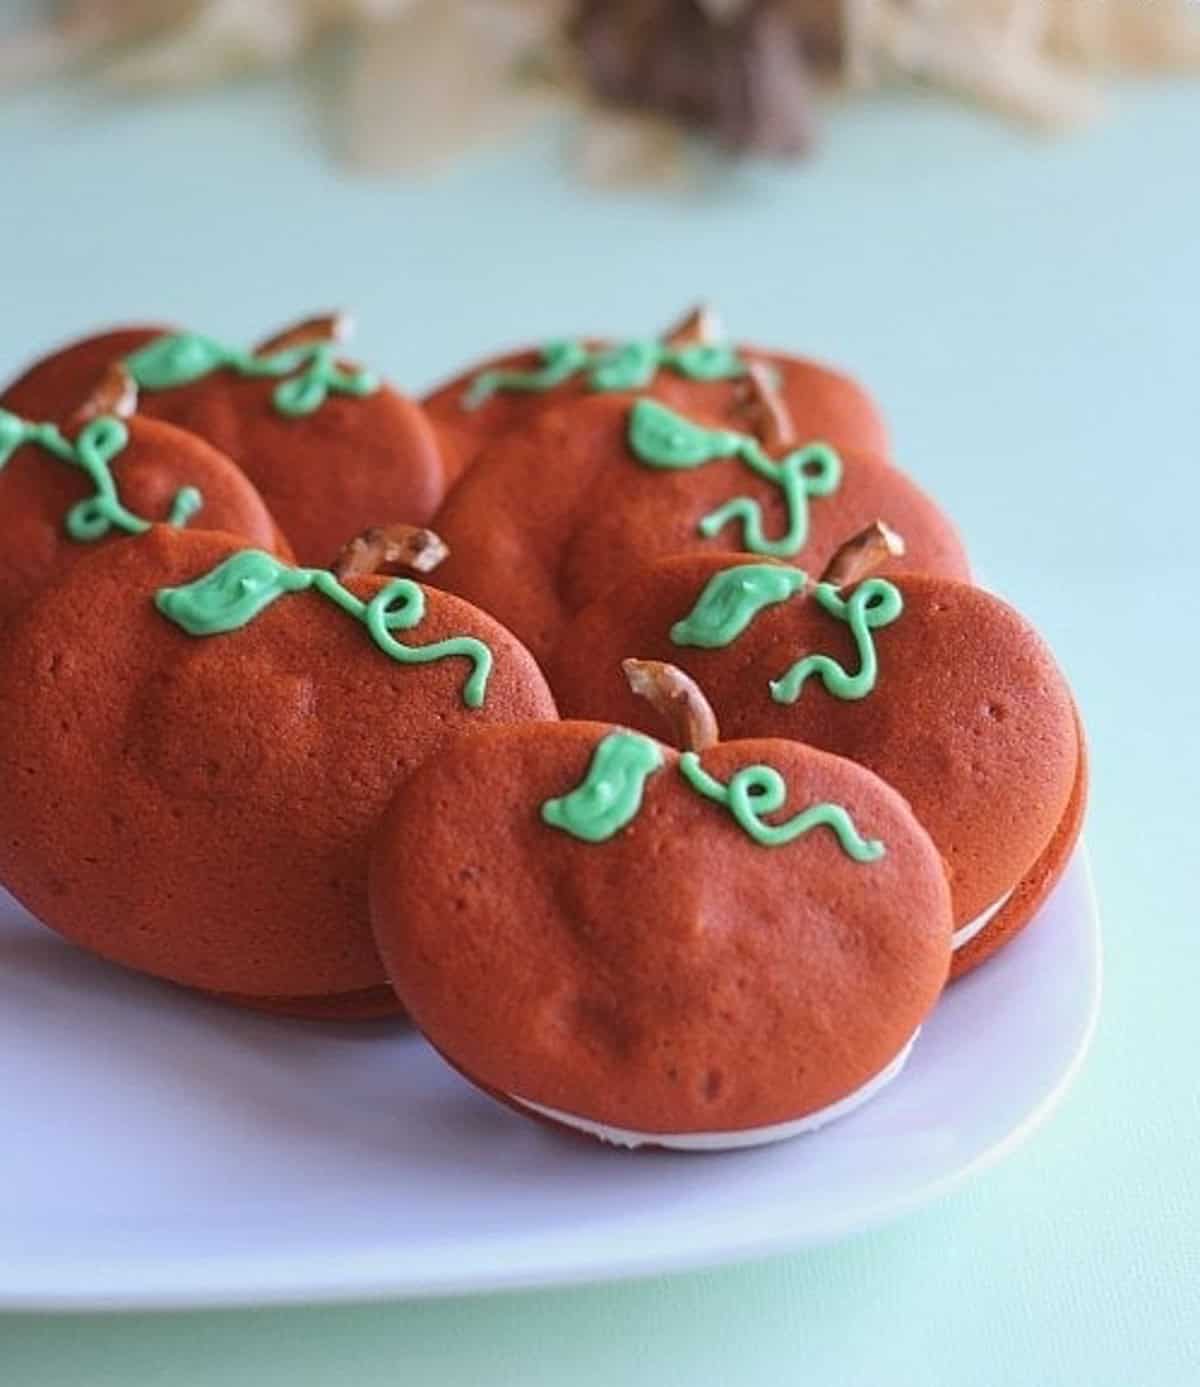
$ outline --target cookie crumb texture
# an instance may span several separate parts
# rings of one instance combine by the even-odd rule
[[[242,547],[233,536],[157,528],[144,536],[115,543],[81,561],[10,629],[0,651],[0,879],[44,923],[105,958],[200,989],[289,999],[360,991],[385,982],[368,926],[365,883],[369,832],[399,785],[458,730],[484,722],[554,717],[554,704],[532,658],[507,632],[467,604],[432,591],[414,644],[466,633],[486,641],[496,657],[484,709],[470,710],[462,703],[463,660],[402,667],[379,652],[362,625],[315,592],[290,593],[237,632],[206,638],[188,637],[154,607],[156,590],[196,580]],[[366,601],[386,580],[364,576],[346,584]]]
[[[608,724],[561,723],[485,730],[463,738],[415,775],[383,820],[372,861],[371,903],[380,949],[403,1004],[434,1046],[483,1088],[607,1124],[647,1132],[725,1131],[781,1122],[827,1106],[879,1073],[897,1056],[934,1003],[948,972],[951,933],[949,895],[936,851],[897,793],[845,760],[776,740],[721,744],[704,755],[705,766],[723,780],[755,760],[776,765],[789,785],[788,813],[825,799],[844,804],[862,831],[887,842],[886,856],[867,865],[849,859],[829,830],[818,829],[780,849],[754,843],[722,808],[696,794],[679,775],[677,754],[664,747],[664,766],[647,779],[641,809],[630,825],[603,843],[587,843],[546,825],[539,807],[580,783]]]

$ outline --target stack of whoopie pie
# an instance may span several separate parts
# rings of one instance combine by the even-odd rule
[[[167,326],[118,327],[39,360],[0,396],[0,883],[50,927],[107,959],[235,1004],[302,1018],[349,1021],[405,1014],[454,1067],[518,1113],[620,1145],[706,1150],[761,1144],[813,1129],[865,1102],[899,1073],[946,981],[977,967],[1031,920],[1063,871],[1080,832],[1088,784],[1083,734],[1071,694],[1045,643],[1011,606],[975,585],[955,526],[893,460],[878,408],[855,381],[810,361],[727,341],[710,312],[697,311],[657,339],[558,341],[483,363],[417,403],[344,355],[342,318],[313,317],[249,349]]]

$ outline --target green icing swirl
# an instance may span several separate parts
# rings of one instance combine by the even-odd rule
[[[638,340],[594,350],[579,342],[558,339],[540,348],[540,365],[530,370],[491,369],[477,375],[463,397],[463,408],[474,411],[499,392],[544,392],[554,388],[576,375],[583,374],[590,389],[603,392],[646,389],[660,370],[670,370],[687,379],[704,382],[737,378],[746,374],[746,366],[734,347],[722,344],[695,343],[677,347],[657,340]]]
[[[748,497],[737,497],[702,518],[697,528],[705,538],[713,538],[731,521],[741,522],[743,549],[774,557],[793,557],[807,542],[809,523],[809,497],[827,497],[838,488],[843,473],[839,455],[825,443],[813,443],[795,450],[777,462],[769,457],[755,437],[730,430],[704,428],[653,400],[642,398],[635,403],[630,414],[629,445],[642,464],[662,469],[689,470],[715,460],[736,459],[781,490],[789,523],[783,536],[768,540],[763,528],[760,502]]]
[[[812,596],[828,613],[849,626],[857,646],[860,662],[859,671],[852,675],[829,656],[822,654],[809,655],[792,666],[787,673],[770,684],[772,699],[781,704],[792,704],[799,698],[808,677],[817,676],[831,695],[844,700],[860,700],[874,690],[878,675],[878,658],[871,632],[896,620],[903,611],[903,598],[894,584],[882,578],[871,578],[859,584],[848,600],[842,598],[836,587],[827,583],[817,584]]]
[[[545,801],[540,811],[544,822],[581,840],[593,843],[606,841],[635,819],[641,807],[646,780],[664,764],[662,747],[650,738],[633,732],[615,731],[604,737],[596,747],[585,779],[567,795]]]
[[[219,370],[230,370],[246,378],[284,378],[272,395],[276,411],[289,416],[303,416],[317,411],[331,393],[362,397],[379,390],[378,377],[366,370],[345,371],[336,362],[337,343],[326,341],[307,343],[262,355],[233,348],[202,334],[178,333],[157,338],[127,357],[123,364],[140,389],[151,392],[194,383]]]
[[[729,645],[745,631],[755,617],[767,607],[787,601],[806,587],[809,578],[802,570],[774,564],[745,564],[722,570],[711,578],[687,616],[673,625],[669,636],[675,645],[708,648],[720,648]]]
[[[885,579],[873,578],[861,582],[847,600],[832,583],[818,583],[811,592],[814,600],[829,614],[849,625],[859,651],[860,669],[853,675],[826,654],[807,655],[769,685],[774,701],[784,704],[795,703],[809,677],[818,677],[831,695],[844,700],[861,700],[874,690],[878,677],[878,658],[871,632],[896,620],[903,611],[903,597],[895,585]],[[714,648],[726,647],[743,634],[755,617],[767,607],[787,600],[805,589],[808,580],[801,570],[766,564],[733,566],[711,577],[688,615],[671,627],[670,638],[675,645]]]
[[[493,663],[492,650],[475,637],[454,637],[422,646],[408,646],[394,639],[392,631],[413,629],[425,618],[426,597],[418,584],[408,579],[393,579],[368,602],[358,599],[329,571],[291,567],[263,551],[248,549],[234,554],[204,576],[187,585],[159,590],[154,598],[158,611],[190,635],[200,637],[227,633],[245,626],[284,594],[312,589],[326,597],[365,626],[376,646],[400,664],[422,664],[456,656],[469,659],[473,668],[463,687],[462,696],[465,705],[476,709],[483,704]]]
[[[862,838],[845,807],[827,802],[812,805],[783,824],[771,825],[763,822],[764,817],[781,809],[787,800],[786,782],[777,770],[767,765],[753,765],[737,770],[727,786],[704,771],[697,752],[684,752],[680,758],[680,772],[697,793],[725,807],[745,833],[756,842],[768,847],[784,846],[818,827],[827,827],[834,832],[843,851],[857,863],[870,863],[884,856],[886,850],[882,841]]]
[[[646,780],[665,764],[662,746],[644,735],[614,730],[597,743],[584,780],[565,796],[549,799],[540,806],[543,822],[589,844],[605,842],[631,823],[641,810]],[[765,816],[782,809],[787,800],[787,785],[778,771],[767,765],[751,765],[736,771],[727,786],[704,771],[696,752],[684,752],[679,759],[680,774],[696,793],[726,808],[747,836],[765,847],[783,847],[816,828],[827,827],[835,834],[843,851],[856,862],[870,863],[886,855],[884,843],[860,836],[846,808],[829,802],[815,804],[781,825],[764,823]]]
[[[0,471],[19,447],[31,443],[64,463],[82,470],[94,487],[94,494],[77,503],[66,514],[65,529],[76,542],[96,542],[115,529],[130,534],[143,534],[152,524],[122,505],[110,465],[128,444],[129,434],[124,422],[113,416],[99,416],[86,424],[72,444],[53,423],[32,423],[0,408]],[[184,526],[203,506],[202,493],[193,486],[184,486],[174,495],[167,523],[173,526]]]

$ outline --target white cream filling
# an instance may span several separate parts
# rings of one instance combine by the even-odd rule
[[[1010,900],[1016,888],[1010,890],[978,916],[953,932],[952,949],[956,952],[982,931],[992,919]]]
[[[843,1098],[817,1111],[793,1120],[755,1128],[718,1132],[648,1133],[615,1127],[538,1104],[515,1095],[506,1095],[513,1101],[531,1111],[565,1126],[573,1128],[609,1144],[629,1149],[650,1145],[682,1151],[721,1151],[765,1145],[814,1131],[856,1109],[877,1094],[902,1071],[919,1033],[919,1027],[896,1057],[879,1073]]]

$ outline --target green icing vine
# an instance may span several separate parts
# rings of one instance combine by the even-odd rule
[[[129,435],[125,423],[112,416],[99,416],[86,424],[72,444],[53,423],[32,423],[0,408],[0,471],[19,447],[31,443],[64,463],[80,469],[93,484],[94,494],[69,509],[64,524],[69,535],[78,542],[95,542],[115,529],[130,534],[141,534],[151,528],[151,522],[134,514],[121,503],[110,464],[127,446]],[[201,508],[204,500],[197,487],[185,486],[174,495],[167,523],[183,527]]]
[[[853,633],[860,660],[859,670],[853,675],[826,654],[812,654],[799,661],[769,686],[774,700],[785,705],[797,701],[808,678],[818,677],[832,696],[845,700],[859,700],[874,690],[878,676],[878,658],[871,632],[896,620],[903,610],[903,598],[896,586],[885,579],[871,578],[859,584],[847,600],[832,583],[818,583],[812,590],[812,598],[830,615],[846,623]],[[675,645],[718,648],[732,644],[762,610],[804,591],[808,580],[802,570],[764,564],[732,566],[712,576],[689,614],[671,628],[670,637]]]
[[[743,549],[773,557],[793,557],[803,548],[808,536],[809,498],[829,496],[841,482],[842,464],[838,454],[826,444],[813,443],[795,450],[777,462],[769,457],[755,437],[735,431],[702,427],[649,398],[636,401],[630,413],[629,444],[636,457],[646,465],[663,469],[692,469],[716,460],[736,459],[781,491],[788,520],[786,532],[775,540],[766,538],[759,501],[746,497],[738,497],[701,518],[697,530],[707,538],[713,538],[731,521],[741,521]]]
[[[846,808],[829,802],[815,804],[779,826],[763,823],[763,817],[782,808],[787,800],[786,782],[777,770],[765,765],[753,765],[737,770],[727,786],[703,770],[698,753],[685,751],[680,758],[680,771],[691,787],[698,793],[725,807],[748,836],[766,847],[784,846],[819,826],[828,827],[834,832],[843,851],[855,861],[865,863],[877,860],[885,854],[884,844],[878,840],[861,838]]]
[[[230,370],[241,376],[255,378],[283,378],[272,396],[276,411],[289,416],[303,416],[317,411],[331,393],[362,397],[379,390],[378,377],[366,370],[344,371],[336,362],[337,343],[324,341],[303,344],[262,355],[230,347],[210,337],[193,333],[178,333],[157,338],[125,358],[124,365],[141,390],[154,391],[193,383],[219,370]]]
[[[845,700],[860,700],[874,690],[878,675],[878,658],[871,632],[896,620],[903,611],[903,597],[894,584],[882,578],[870,578],[859,584],[848,599],[843,599],[835,586],[820,582],[813,590],[813,597],[826,612],[849,626],[855,640],[860,660],[860,669],[853,675],[826,654],[812,654],[799,661],[784,675],[770,684],[772,698],[780,704],[792,704],[799,698],[806,680],[812,676],[818,677],[832,696]]]
[[[646,781],[665,764],[661,745],[641,734],[617,730],[605,736],[596,746],[584,779],[569,794],[543,802],[540,815],[547,824],[589,844],[605,842],[631,823],[641,810]],[[827,827],[835,834],[843,851],[858,863],[871,863],[885,855],[885,845],[878,840],[862,838],[844,806],[819,802],[779,826],[764,822],[765,817],[784,807],[788,791],[781,773],[767,765],[751,765],[736,771],[727,786],[706,772],[696,752],[684,752],[678,760],[682,778],[696,793],[726,808],[747,836],[765,847],[785,846],[816,828]]]
[[[540,365],[528,370],[495,369],[484,371],[474,378],[462,400],[467,410],[477,409],[498,392],[545,392],[582,373],[591,390],[607,392],[645,389],[664,368],[690,380],[707,382],[744,376],[747,368],[733,345],[696,343],[676,347],[657,340],[640,340],[592,350],[579,341],[557,340],[540,348]]]
[[[641,807],[646,780],[664,764],[662,747],[650,738],[633,732],[615,731],[603,738],[596,747],[584,780],[567,795],[544,802],[541,811],[542,821],[581,840],[593,843],[606,841],[634,820]]]
[[[154,600],[160,612],[191,636],[209,636],[241,629],[284,594],[314,589],[364,625],[377,647],[400,664],[422,664],[452,657],[463,657],[472,662],[472,671],[462,688],[464,704],[475,709],[483,704],[493,663],[490,647],[474,637],[454,637],[423,646],[408,646],[396,640],[391,632],[418,627],[425,614],[425,596],[418,584],[408,579],[392,580],[367,603],[354,596],[333,574],[324,570],[291,567],[263,551],[250,549],[236,553],[202,577],[182,587],[159,589]]]

